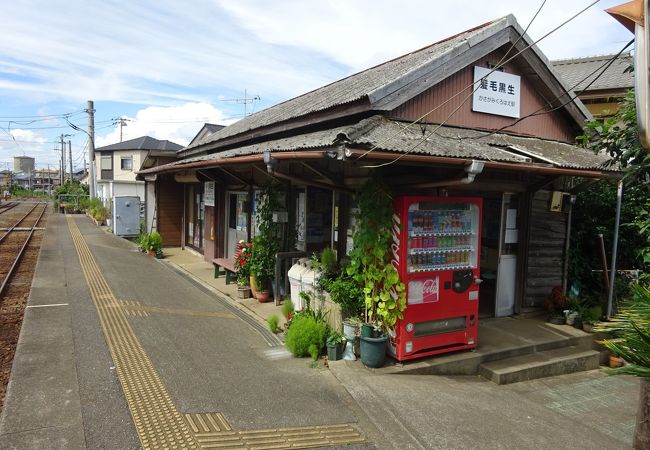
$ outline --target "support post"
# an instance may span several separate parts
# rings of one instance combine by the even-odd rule
[[[612,317],[612,312],[614,290],[616,273],[616,266],[620,220],[621,208],[623,192],[623,180],[619,180],[617,191],[617,200],[615,222],[615,229],[614,229],[611,266],[611,271],[607,309],[607,318],[608,320]]]

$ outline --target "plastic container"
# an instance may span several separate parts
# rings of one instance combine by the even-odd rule
[[[302,292],[302,275],[307,269],[306,262],[310,261],[306,258],[302,258],[289,269],[288,274],[291,300],[294,306],[294,310],[300,310],[304,308],[304,303],[299,293]]]

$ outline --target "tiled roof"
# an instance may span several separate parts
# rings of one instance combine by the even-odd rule
[[[587,92],[596,90],[615,89],[629,89],[633,87],[634,83],[634,77],[632,72],[626,71],[633,63],[633,58],[628,52],[618,57],[605,71],[602,75],[598,76],[602,69],[615,55],[611,55],[597,56],[551,61],[554,69],[574,91],[578,92],[585,88],[589,83],[594,82],[587,88]]]
[[[217,166],[220,160],[241,156],[261,154],[268,150],[275,152],[285,152],[310,150],[319,151],[333,151],[342,144],[352,148],[374,148],[378,151],[410,154],[516,163],[539,163],[562,168],[581,169],[603,169],[608,159],[605,155],[597,155],[585,149],[564,143],[533,138],[518,137],[505,134],[494,134],[473,130],[433,125],[412,125],[407,128],[408,123],[388,119],[379,114],[350,126],[339,127],[265,142],[207,155],[183,159],[162,166],[139,172],[144,173],[179,169],[188,164],[214,161]],[[372,151],[366,159],[372,161]]]
[[[129,150],[150,150],[175,152],[183,148],[182,146],[173,142],[166,140],[160,140],[147,136],[141,137],[102,147],[95,149],[99,152],[106,151]]]
[[[512,16],[506,16],[418,50],[368,69],[284,102],[260,111],[237,122],[187,147],[189,149],[265,126],[277,123],[336,106],[347,104],[367,97],[376,91],[387,86],[410,73],[415,72],[423,66],[430,63],[451,50],[476,38],[483,32],[492,28],[500,29],[516,22]]]

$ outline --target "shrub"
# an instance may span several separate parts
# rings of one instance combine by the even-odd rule
[[[291,318],[292,313],[293,315],[294,306],[291,300],[292,299],[286,299],[283,304],[281,310],[283,315],[288,322]]]
[[[267,323],[271,332],[276,334],[279,330],[278,323],[279,325],[279,316],[275,314],[273,314],[267,318]]]
[[[313,316],[305,314],[299,314],[293,318],[291,326],[287,332],[286,341],[286,346],[293,355],[299,357],[304,357],[311,354],[313,358],[314,348],[319,353],[324,346],[328,333],[328,327],[324,322],[316,320]]]

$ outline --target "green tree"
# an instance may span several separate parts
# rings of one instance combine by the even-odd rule
[[[613,118],[603,121],[593,120],[586,127],[582,141],[585,146],[595,151],[606,151],[611,158],[610,165],[617,165],[623,170],[625,183],[621,233],[619,247],[621,251],[620,266],[631,265],[647,269],[649,257],[650,213],[648,178],[650,174],[650,153],[642,148],[638,139],[634,95],[631,90],[620,104],[620,109]],[[631,301],[624,305],[611,322],[601,324],[597,330],[612,332],[616,338],[602,341],[613,353],[624,358],[629,364],[612,372],[618,374],[623,373],[641,377],[641,388],[633,448],[650,448],[650,291],[647,286],[634,286]],[[615,190],[610,186],[600,183],[599,187],[586,192],[579,199],[578,209],[581,215],[576,216],[575,222],[579,229],[574,237],[577,244],[574,248],[573,273],[578,273],[579,265],[585,262],[576,255],[580,245],[587,247],[588,234],[597,232],[598,227],[602,227],[603,234],[612,229],[611,223],[616,199]]]

